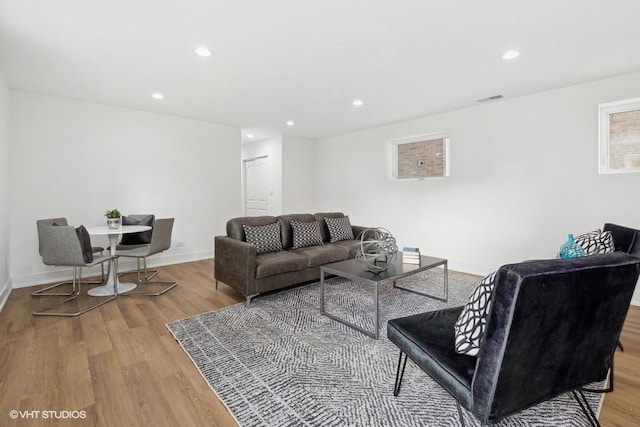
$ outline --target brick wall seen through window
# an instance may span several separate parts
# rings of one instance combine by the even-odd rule
[[[436,139],[428,139],[409,142],[398,142],[395,147],[396,151],[396,163],[395,167],[396,173],[396,179],[417,179],[448,176],[448,138],[438,138]]]

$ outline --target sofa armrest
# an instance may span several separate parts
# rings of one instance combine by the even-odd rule
[[[362,232],[371,227],[366,227],[362,226],[352,225],[352,229],[353,235],[355,239],[359,239],[359,236]]]
[[[251,244],[225,236],[215,236],[215,279],[221,281],[239,291],[245,297],[256,293],[256,247]]]

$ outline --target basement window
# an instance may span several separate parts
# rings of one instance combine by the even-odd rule
[[[444,135],[429,135],[392,141],[394,158],[394,179],[399,180],[421,180],[429,178],[439,178],[449,176],[449,137]]]
[[[640,98],[632,99],[599,105],[599,174],[632,173],[640,172]]]

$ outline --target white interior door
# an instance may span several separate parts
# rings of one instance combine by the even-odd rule
[[[261,157],[254,159],[245,161],[245,215],[248,216],[268,215],[268,157]]]

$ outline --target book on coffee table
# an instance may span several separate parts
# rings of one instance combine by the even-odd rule
[[[420,264],[420,253],[419,248],[414,247],[404,246],[402,253],[403,259],[403,263],[408,264]]]

